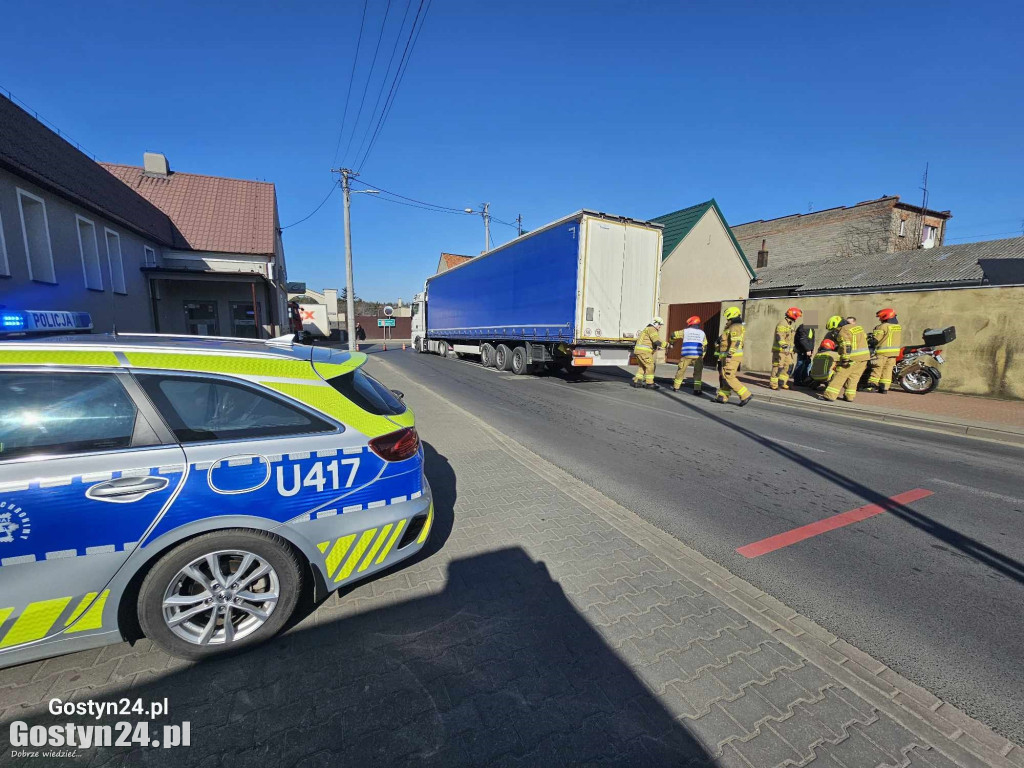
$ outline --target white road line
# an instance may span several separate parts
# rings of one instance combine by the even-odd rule
[[[772,442],[795,447],[810,451],[823,453],[828,452],[823,449],[813,447],[794,442],[766,436],[766,439]]]
[[[967,492],[983,496],[989,498],[1005,501],[1012,504],[1024,505],[1024,499],[1018,498],[968,486],[938,478],[930,478],[928,482],[933,482],[954,487]]]

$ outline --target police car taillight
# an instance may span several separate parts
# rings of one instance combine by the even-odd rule
[[[416,430],[412,428],[405,428],[370,440],[369,445],[372,451],[386,461],[393,462],[403,461],[411,458],[417,454],[420,442]]]

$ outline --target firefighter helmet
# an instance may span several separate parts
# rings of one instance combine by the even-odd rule
[[[826,324],[826,330],[834,330],[838,328],[843,321],[843,317],[837,315],[829,318]]]
[[[700,316],[692,316],[686,320],[686,327],[696,326],[695,325],[699,326],[701,322]]]
[[[801,317],[803,313],[799,308],[795,307],[790,307],[786,312],[786,317],[791,319],[795,321]]]
[[[825,339],[821,342],[820,349],[829,350],[835,350],[835,342],[831,339]]]
[[[726,321],[740,318],[741,314],[741,310],[737,307],[729,307],[724,311],[723,316]]]
[[[665,322],[663,320],[660,316],[657,316],[653,317],[650,324],[653,325],[661,325]]]
[[[896,311],[892,308],[884,308],[879,310],[876,314],[880,321],[885,322],[896,317]]]

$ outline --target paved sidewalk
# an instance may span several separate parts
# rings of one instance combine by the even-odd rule
[[[328,599],[287,635],[247,654],[195,665],[172,660],[146,643],[124,644],[0,671],[0,729],[16,719],[46,725],[65,720],[45,713],[49,698],[170,700],[169,723],[192,721],[191,748],[81,751],[75,765],[276,766],[420,765],[515,766],[609,765],[678,766],[709,764],[754,768],[812,763],[833,768],[1024,766],[1024,751],[899,676],[455,406],[398,373],[386,360],[372,359],[371,371],[402,391],[415,409],[435,498],[436,524],[427,547],[414,563]]]

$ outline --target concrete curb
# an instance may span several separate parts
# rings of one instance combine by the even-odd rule
[[[385,359],[375,357],[375,361],[466,418],[518,462],[572,498],[586,503],[598,516],[696,586],[707,592],[835,679],[959,765],[969,767],[1024,768],[1023,749],[861,651],[724,568],[487,424],[480,418],[415,381]]]

